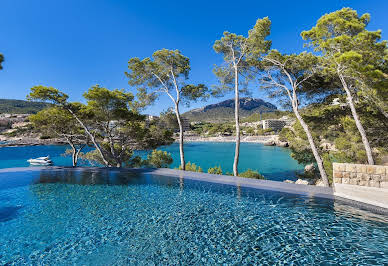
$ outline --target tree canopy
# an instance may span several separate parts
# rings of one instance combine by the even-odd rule
[[[382,113],[388,120],[388,56],[387,41],[381,41],[381,30],[371,31],[366,29],[370,21],[370,15],[366,13],[360,16],[356,11],[350,8],[344,8],[323,16],[317,21],[317,25],[307,31],[301,33],[302,38],[308,41],[307,46],[313,47],[315,51],[322,53],[323,57],[322,66],[325,73],[342,73],[346,81],[350,86],[353,92],[365,99]]]
[[[28,98],[32,100],[36,99],[48,101],[54,104],[56,107],[47,111],[42,111],[39,117],[50,111],[49,118],[54,120],[53,122],[57,124],[58,130],[65,131],[62,127],[66,126],[73,127],[71,132],[80,129],[84,132],[85,138],[90,138],[96,149],[86,154],[85,158],[92,160],[107,166],[118,166],[116,167],[141,165],[141,158],[134,156],[134,151],[141,149],[154,149],[159,146],[172,143],[171,132],[165,129],[159,128],[155,125],[146,125],[145,116],[141,115],[131,107],[135,97],[130,93],[118,89],[110,90],[96,84],[83,94],[87,104],[73,103],[67,102],[68,96],[57,89],[51,87],[37,86],[32,88]],[[63,125],[59,124],[63,121]]]
[[[34,128],[46,136],[54,138],[59,138],[63,139],[71,146],[72,162],[74,167],[77,166],[78,159],[80,154],[82,150],[88,143],[88,138],[85,134],[83,129],[69,112],[61,108],[55,107],[50,107],[41,111],[36,114],[29,117],[30,122],[32,122]]]
[[[146,58],[142,60],[136,57],[129,60],[128,65],[129,71],[125,73],[129,79],[129,85],[138,86],[138,94],[144,103],[152,103],[163,93],[167,95],[172,101],[179,128],[179,137],[181,164],[182,169],[185,170],[186,163],[185,162],[183,145],[184,137],[183,124],[181,120],[180,109],[180,105],[182,102],[189,106],[191,101],[195,101],[201,98],[206,98],[208,89],[205,85],[201,84],[197,85],[189,84],[184,83],[189,78],[190,66],[190,62],[189,58],[184,56],[179,50],[174,50],[162,49],[153,53],[152,58]]]
[[[213,88],[212,95],[217,96],[235,89],[235,69],[237,69],[239,88],[239,92],[243,93],[247,93],[247,86],[250,81],[255,78],[255,72],[252,72],[252,62],[257,62],[261,55],[265,54],[271,48],[271,41],[266,39],[270,33],[271,22],[267,16],[265,18],[257,20],[255,25],[248,33],[248,37],[225,31],[222,38],[215,41],[213,48],[215,52],[222,55],[224,60],[223,64],[216,66],[213,71],[221,83]]]

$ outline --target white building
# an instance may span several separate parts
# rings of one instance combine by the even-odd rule
[[[266,119],[268,120],[263,120],[263,129],[271,129],[275,131],[279,131],[285,126],[287,125],[286,120],[274,119]]]
[[[190,131],[191,129],[189,120],[187,118],[181,117],[182,127],[183,125],[183,131]]]

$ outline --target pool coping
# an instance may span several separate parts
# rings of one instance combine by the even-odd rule
[[[362,209],[381,214],[388,215],[388,209],[381,207],[341,197],[334,195],[334,189],[331,187],[325,187],[310,185],[295,184],[277,181],[265,180],[214,174],[187,171],[165,168],[117,168],[95,167],[79,167],[75,168],[71,167],[61,167],[52,166],[48,167],[21,167],[0,169],[0,173],[6,173],[26,171],[57,170],[63,169],[80,171],[95,170],[124,171],[163,176],[167,175],[191,180],[195,180],[205,182],[224,184],[239,187],[251,188],[299,195],[309,197],[328,199],[336,201]]]

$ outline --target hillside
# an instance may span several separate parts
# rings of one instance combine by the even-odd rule
[[[219,122],[230,121],[234,119],[234,99],[229,99],[216,104],[207,105],[201,108],[194,109],[183,114],[183,116],[191,122]],[[261,112],[263,113],[276,111],[278,107],[268,102],[266,102],[261,99],[250,98],[246,97],[247,98],[240,98],[240,117],[242,118],[247,117],[253,114]]]
[[[21,100],[4,99],[0,99],[0,113],[24,114],[31,114],[36,113],[41,110],[48,106],[48,104],[47,103],[39,102],[32,102]]]

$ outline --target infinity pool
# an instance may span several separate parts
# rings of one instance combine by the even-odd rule
[[[316,264],[388,264],[388,217],[367,212],[334,201],[260,190],[150,174],[139,174],[109,170],[70,170],[42,170],[11,172],[0,172],[0,264],[40,264],[61,265],[65,264],[108,265],[137,264],[141,265],[166,264],[200,265],[223,264],[286,264],[293,263],[297,265]]]

